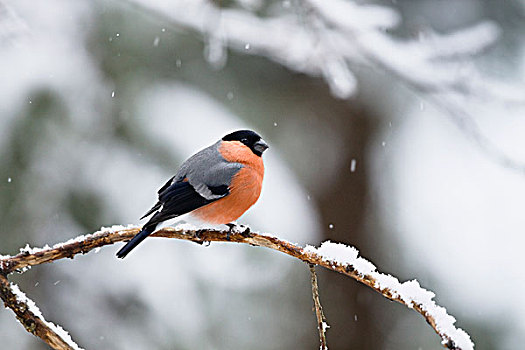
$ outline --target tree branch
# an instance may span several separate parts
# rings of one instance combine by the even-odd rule
[[[477,125],[473,112],[465,110],[466,101],[477,105],[490,101],[505,106],[524,106],[523,84],[504,84],[478,72],[471,58],[480,54],[493,45],[501,34],[501,30],[497,24],[490,21],[483,21],[465,28],[441,35],[429,30],[417,39],[400,39],[386,32],[399,26],[402,17],[393,8],[335,0],[310,0],[297,2],[291,15],[287,10],[276,11],[272,16],[260,17],[250,11],[217,6],[212,2],[171,1],[169,6],[160,6],[144,0],[123,0],[128,4],[142,13],[159,19],[177,28],[187,28],[200,34],[217,55],[207,55],[210,64],[221,66],[225,64],[227,51],[226,46],[243,54],[264,56],[294,71],[298,71],[311,76],[321,76],[328,84],[333,94],[340,98],[348,98],[357,92],[357,79],[351,66],[358,67],[363,66],[388,73],[399,82],[414,91],[419,92],[453,120],[460,130],[495,163],[525,175],[525,162],[508,154],[485,134]]]
[[[19,321],[29,333],[39,337],[52,348],[58,350],[81,350],[72,340],[70,336],[62,328],[51,323],[45,320],[33,301],[28,298],[21,292],[17,286],[9,282],[5,275],[0,274],[0,298],[4,301],[5,307],[11,309],[15,314]]]
[[[273,249],[298,259],[309,264],[318,265],[330,270],[343,274],[373,289],[387,298],[398,302],[419,312],[440,337],[444,346],[450,349],[463,350],[473,349],[474,346],[466,332],[454,326],[455,319],[446,313],[446,309],[436,305],[433,299],[434,293],[421,288],[416,280],[400,283],[395,277],[378,272],[373,264],[358,256],[358,252],[355,248],[325,241],[319,248],[308,246],[304,248],[270,235],[255,233],[245,233],[234,230],[228,235],[228,230],[208,229],[199,229],[189,225],[185,224],[174,227],[168,227],[155,232],[152,236],[178,239],[192,241],[197,243],[210,242],[222,242],[241,243]],[[116,226],[109,228],[104,228],[96,233],[78,237],[67,242],[44,248],[25,248],[16,256],[0,256],[0,272],[3,276],[4,285],[8,274],[29,267],[65,258],[72,258],[79,253],[84,254],[96,248],[131,239],[141,228],[133,226]],[[2,298],[7,306],[11,305],[12,296],[5,287],[2,287]]]
[[[320,342],[320,350],[328,350],[325,332],[328,327],[323,311],[320,301],[319,294],[318,290],[317,277],[315,270],[315,265],[310,264],[309,267],[311,275],[312,294],[318,327]]]

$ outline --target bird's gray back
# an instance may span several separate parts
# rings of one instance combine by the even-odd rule
[[[208,199],[214,199],[222,196],[213,194],[209,187],[229,186],[233,177],[243,166],[242,164],[229,162],[219,153],[220,141],[200,151],[192,156],[182,164],[174,179],[175,182],[183,181],[185,179],[192,185],[199,194]]]

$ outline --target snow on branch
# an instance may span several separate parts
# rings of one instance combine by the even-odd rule
[[[420,287],[418,282],[414,280],[402,283],[395,277],[379,272],[372,263],[359,256],[358,249],[338,243],[325,242],[318,248],[311,246],[302,247],[270,235],[251,232],[247,234],[236,230],[230,233],[226,230],[202,229],[186,224],[168,227],[155,232],[152,236],[186,240],[198,243],[211,242],[223,242],[242,243],[272,249],[286,254],[309,264],[317,265],[350,277],[382,294],[386,298],[396,301],[420,313],[440,337],[444,346],[450,349],[472,350],[474,345],[465,331],[454,326],[456,320],[446,312],[445,308],[438,306],[433,300],[435,294]],[[52,247],[34,249],[25,248],[16,256],[0,256],[0,272],[2,284],[2,292],[0,296],[6,305],[20,317],[13,300],[15,294],[7,281],[8,274],[33,266],[65,258],[72,258],[78,254],[84,254],[94,249],[130,239],[141,230],[138,226],[113,226],[88,235],[84,235]],[[54,349],[70,349],[56,347]]]
[[[265,56],[290,69],[314,76],[323,76],[337,97],[346,98],[355,93],[355,80],[350,65],[364,65],[393,74],[403,81],[420,90],[482,94],[483,99],[488,93],[495,98],[507,102],[525,103],[525,96],[514,89],[501,89],[501,83],[494,89],[485,89],[496,82],[486,77],[470,74],[475,70],[472,60],[473,56],[481,53],[495,43],[500,35],[500,28],[493,22],[487,20],[447,34],[435,33],[429,29],[416,38],[399,38],[387,32],[402,23],[399,13],[390,7],[357,3],[343,0],[314,0],[277,2],[260,15],[262,5],[248,8],[240,6],[219,7],[211,1],[197,0],[189,2],[184,0],[162,1],[126,0],[142,10],[163,18],[177,27],[185,27],[201,34],[208,45],[213,46],[214,55],[205,55],[211,61],[222,60],[227,53],[226,47],[248,54]],[[340,70],[325,69],[336,61],[340,63]],[[346,85],[347,89],[340,90],[337,84]],[[462,71],[466,74],[457,74]]]
[[[27,331],[39,337],[54,349],[63,350],[82,350],[72,339],[68,333],[59,326],[45,320],[36,304],[30,299],[19,289],[17,285],[10,283],[5,275],[0,274],[0,297],[4,302],[5,306],[13,311],[19,321]]]
[[[213,67],[222,67],[226,63],[228,48],[246,54],[266,57],[292,70],[316,77],[321,77],[327,82],[333,95],[339,98],[347,98],[356,94],[358,83],[353,67],[367,67],[375,71],[387,73],[435,105],[447,116],[492,160],[505,167],[525,174],[525,162],[511,158],[482,134],[475,121],[475,114],[467,107],[474,104],[485,105],[490,103],[525,106],[524,84],[507,84],[481,73],[474,62],[474,57],[481,54],[496,43],[502,31],[496,23],[486,20],[449,33],[436,33],[429,27],[413,38],[404,38],[393,35],[389,31],[398,27],[402,19],[399,13],[391,7],[341,0],[311,0],[274,2],[265,9],[263,1],[251,1],[248,7],[243,0],[232,1],[228,6],[220,7],[221,2],[202,0],[184,1],[124,0],[144,12],[148,12],[179,28],[183,27],[199,33],[206,44],[205,57]],[[469,128],[463,127],[465,119],[469,119]]]
[[[473,349],[474,345],[466,332],[454,326],[455,318],[447,314],[446,309],[439,306],[432,300],[436,295],[432,292],[421,288],[417,280],[413,280],[402,283],[395,277],[377,271],[375,266],[367,260],[359,256],[359,252],[356,248],[342,244],[326,241],[318,248],[306,245],[304,252],[312,255],[326,263],[328,263],[332,270],[343,273],[342,268],[348,275],[372,288],[391,300],[397,301],[415,310],[424,316],[427,321],[442,338],[442,344],[450,349]]]

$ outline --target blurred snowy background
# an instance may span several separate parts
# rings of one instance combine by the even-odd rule
[[[435,300],[459,320],[457,325],[470,333],[478,349],[519,349],[525,341],[523,255],[525,211],[525,1],[478,0],[362,1],[327,0],[281,1],[243,0],[177,0],[49,1],[0,0],[0,254],[15,254],[21,246],[53,244],[108,225],[134,223],[155,202],[155,192],[186,157],[235,128],[256,129],[272,146],[265,156],[267,170],[262,198],[239,222],[294,242],[316,244],[329,239],[354,245],[381,270],[405,280],[415,278],[438,295]],[[114,258],[120,244],[68,261],[37,267],[13,279],[40,307],[47,319],[63,326],[86,349],[317,349],[318,341],[311,299],[308,269],[299,262],[268,250],[222,244],[205,247],[185,242],[150,239],[123,262]],[[347,278],[323,271],[319,274],[321,298],[331,329],[327,332],[330,349],[441,349],[438,338],[418,314],[392,302]],[[2,349],[46,349],[40,341],[28,335],[9,310],[0,312],[0,344]]]

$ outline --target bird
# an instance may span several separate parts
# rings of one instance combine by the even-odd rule
[[[158,191],[158,201],[140,220],[152,215],[149,220],[135,236],[121,249],[116,254],[118,258],[123,258],[147,237],[155,231],[158,226],[166,221],[187,213],[204,222],[217,225],[222,224],[230,225],[230,231],[234,225],[230,223],[235,221],[251,207],[258,199],[261,193],[264,174],[264,167],[262,155],[269,146],[257,133],[251,130],[237,130],[226,135],[220,140],[196,153],[184,162],[174,176],[169,179]]]

